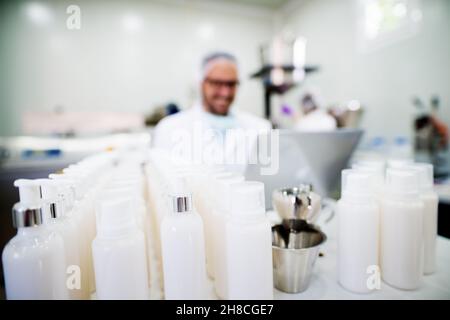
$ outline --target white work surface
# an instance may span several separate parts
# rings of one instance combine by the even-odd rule
[[[327,240],[321,248],[322,257],[318,257],[314,267],[313,274],[308,289],[302,293],[296,294],[288,294],[274,289],[274,298],[277,300],[300,300],[307,299],[311,300],[320,299],[384,299],[388,300],[397,299],[450,299],[450,240],[442,237],[438,237],[437,242],[437,270],[434,274],[424,276],[422,285],[419,289],[412,291],[408,291],[396,289],[382,282],[380,290],[376,290],[367,294],[358,294],[350,292],[346,290],[338,284],[337,279],[337,219],[336,215],[330,216],[331,210],[324,209],[319,218],[317,223],[327,236]],[[155,253],[151,269],[151,288],[150,299],[161,299],[163,296],[159,284],[159,264],[156,259]],[[208,281],[210,299],[217,299],[213,287],[213,281]],[[276,212],[268,212],[268,216],[272,222],[276,222],[278,218]],[[329,205],[333,205],[332,201],[328,200]]]

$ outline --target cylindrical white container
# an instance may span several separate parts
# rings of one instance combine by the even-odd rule
[[[423,234],[423,222],[424,204],[420,197],[418,175],[413,171],[408,171],[391,168],[387,170],[386,179],[386,190],[384,198],[382,202],[381,227],[381,271],[383,280],[390,285],[400,289],[410,290],[417,289],[421,283],[423,271],[423,251],[424,247]]]
[[[102,197],[106,199],[106,198],[110,197],[115,198],[119,198],[124,196],[132,198],[133,211],[135,214],[135,219],[136,219],[138,228],[144,233],[146,246],[146,252],[148,271],[148,277],[150,282],[150,265],[151,261],[150,250],[150,236],[151,238],[150,223],[148,217],[146,213],[146,208],[144,200],[140,189],[135,186],[129,185],[124,185],[120,186],[116,186],[110,187],[103,193]],[[99,206],[97,204],[97,216],[99,215],[101,205],[101,201]]]
[[[191,196],[184,194],[173,196],[173,212],[166,215],[163,219],[161,225],[161,244],[164,280],[164,290],[165,298],[171,300],[199,300],[207,298],[206,289],[206,282],[207,276],[206,272],[205,247],[203,232],[203,224],[200,216],[193,210]]]
[[[273,299],[273,277],[272,254],[272,243],[271,226],[265,215],[264,186],[261,182],[241,182],[233,185],[231,199],[231,214],[226,226],[225,249],[227,289],[227,295],[224,299]]]
[[[38,184],[29,180],[19,180],[14,183],[19,189],[20,196],[23,201],[16,204],[13,209],[13,224],[18,230],[17,235],[11,239],[5,247],[2,254],[6,295],[8,300],[25,299],[35,300],[40,299],[69,299],[68,292],[66,285],[64,242],[60,235],[49,230],[44,224],[44,214],[39,198],[39,188]]]
[[[229,172],[213,172],[215,173],[208,174],[203,180],[200,192],[202,196],[197,203],[200,206],[196,209],[199,211],[203,221],[204,226],[205,246],[206,250],[207,272],[208,276],[212,279],[214,279],[215,262],[214,259],[214,245],[213,222],[213,212],[216,205],[216,199],[213,195],[214,190],[209,189],[214,185],[215,179],[220,179],[233,176],[233,173]]]
[[[379,265],[379,242],[380,210],[375,191],[372,187],[371,179],[374,177],[369,174],[358,170],[344,170],[342,176],[342,196],[337,205],[338,229],[338,278],[339,282],[345,289],[359,293],[367,293],[376,288],[368,284],[370,273],[370,267],[375,266],[377,269]]]
[[[49,210],[45,217],[46,219],[45,224],[52,230],[58,233],[63,238],[65,253],[65,271],[70,279],[68,279],[67,288],[69,292],[70,299],[80,300],[81,299],[89,299],[90,297],[88,288],[82,288],[81,275],[80,249],[77,225],[69,216],[65,214],[62,202],[58,192],[58,187],[60,183],[56,180],[44,179],[38,179],[41,187],[41,196],[46,205],[45,209]]]
[[[421,163],[416,163],[411,166],[411,168],[417,170],[419,177],[419,182],[420,196],[424,204],[424,215],[423,219],[424,231],[424,274],[431,274],[435,272],[436,268],[436,242],[438,218],[438,203],[439,201],[438,196],[433,189],[433,167],[431,164]]]
[[[95,216],[94,195],[92,191],[92,184],[93,182],[87,171],[82,169],[80,166],[69,166],[69,168],[63,170],[64,174],[75,181],[76,189],[76,209],[81,222],[85,239],[85,252],[88,270],[87,276],[89,277],[89,284],[91,293],[95,292],[95,278],[91,245],[94,238],[96,230],[95,221]]]
[[[89,210],[88,210],[86,201],[83,201],[82,193],[83,189],[79,182],[65,174],[50,174],[49,178],[53,180],[57,180],[67,185],[71,191],[71,204],[72,208],[71,212],[72,218],[75,222],[77,226],[77,232],[79,241],[80,251],[81,275],[81,288],[87,288],[88,293],[83,296],[89,299],[92,287],[91,281],[92,277],[91,274],[93,271],[90,267],[90,262],[92,259],[91,243],[89,239],[85,234],[85,230],[87,229],[85,222],[86,221],[85,216]]]
[[[74,181],[61,174],[50,174],[49,178],[57,183],[59,196],[62,198],[64,209],[64,215],[76,229],[75,233],[77,239],[79,255],[79,262],[81,281],[81,292],[82,299],[90,299],[91,295],[90,288],[86,255],[84,254],[85,246],[87,246],[87,238],[82,236],[84,229],[80,222],[80,218],[77,211],[75,200],[75,188]]]
[[[226,224],[230,213],[231,205],[231,189],[234,183],[244,182],[244,176],[235,174],[233,175],[216,179],[214,198],[216,198],[216,208],[212,211],[211,222],[213,238],[214,270],[214,284],[216,295],[223,300],[227,295],[226,263],[225,254],[226,243],[225,239],[226,235]]]
[[[136,226],[135,216],[132,211],[131,199],[127,198],[105,201],[102,205],[97,236],[92,244],[97,298],[103,300],[116,300],[135,299],[139,300],[148,299],[148,283],[147,262],[145,248],[145,238],[143,232]]]

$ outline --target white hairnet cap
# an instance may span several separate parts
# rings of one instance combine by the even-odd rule
[[[213,52],[208,54],[202,59],[200,71],[200,75],[199,80],[202,81],[206,78],[206,76],[211,69],[214,64],[215,63],[221,61],[228,61],[236,65],[237,67],[237,60],[234,55],[231,54],[226,52],[220,51],[216,51],[218,52]]]

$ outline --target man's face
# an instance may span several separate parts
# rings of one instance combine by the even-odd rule
[[[238,72],[235,64],[229,61],[223,60],[213,61],[211,67],[202,83],[202,87],[203,103],[206,110],[214,114],[221,115],[227,115],[230,107],[234,99],[238,83]]]

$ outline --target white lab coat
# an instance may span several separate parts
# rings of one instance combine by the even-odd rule
[[[330,115],[325,111],[320,109],[315,109],[317,110],[312,111],[301,117],[298,121],[296,125],[296,130],[303,131],[309,131],[313,132],[322,131],[331,131],[337,129],[337,123],[334,117]]]
[[[201,104],[196,104],[192,108],[167,117],[161,120],[156,127],[152,139],[152,143],[153,147],[165,150],[173,154],[181,154],[188,157],[195,162],[219,164],[225,164],[230,170],[238,172],[244,173],[246,167],[243,163],[235,164],[217,163],[218,159],[223,159],[225,155],[231,155],[235,153],[238,147],[242,147],[242,139],[239,141],[235,139],[227,140],[224,138],[230,129],[242,129],[260,133],[269,131],[272,128],[270,122],[266,120],[250,114],[246,112],[232,109],[227,116],[221,116],[215,115],[204,110]],[[256,139],[250,138],[245,143],[247,148],[253,149]],[[201,160],[199,158],[198,153],[200,153]]]

